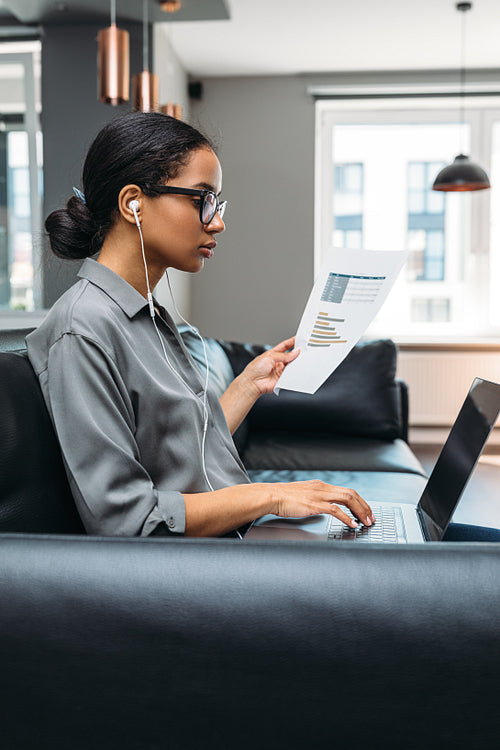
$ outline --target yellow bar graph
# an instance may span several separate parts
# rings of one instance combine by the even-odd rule
[[[341,337],[341,335],[334,324],[346,322],[342,319],[334,318],[324,311],[320,311],[317,315],[315,322],[308,341],[308,346],[315,347],[328,347],[336,343],[347,343]]]

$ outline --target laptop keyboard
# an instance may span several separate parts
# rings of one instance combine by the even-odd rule
[[[406,543],[406,536],[401,508],[388,505],[370,505],[377,522],[369,528],[362,525],[353,530],[332,515],[328,531],[328,539],[334,541],[342,540],[369,543]],[[354,517],[348,510],[342,508],[349,516]]]

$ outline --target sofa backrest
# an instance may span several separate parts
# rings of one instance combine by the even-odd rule
[[[76,510],[65,472],[59,447],[36,376],[25,354],[2,351],[0,355],[0,413],[1,417],[0,444],[0,532],[53,533],[85,533]]]
[[[33,327],[6,329],[0,329],[0,352],[9,352],[26,353],[26,336],[36,329]]]

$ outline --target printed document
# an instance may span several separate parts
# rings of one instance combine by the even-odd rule
[[[340,249],[332,247],[328,250],[303,314],[296,336],[296,346],[301,350],[299,356],[287,366],[275,387],[276,394],[281,388],[313,394],[340,364],[359,340],[372,321],[388,295],[407,257],[407,252]]]

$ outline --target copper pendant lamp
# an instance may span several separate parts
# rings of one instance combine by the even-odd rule
[[[133,111],[158,111],[159,93],[159,85],[158,76],[149,71],[149,34],[148,11],[148,0],[143,0],[143,68],[142,72],[133,76]]]
[[[160,106],[160,111],[165,114],[179,120],[182,120],[182,106],[179,104],[171,102],[166,102],[168,103]],[[160,4],[162,10],[169,13],[177,12],[182,6],[181,0],[159,0]]]
[[[460,152],[452,164],[442,169],[438,174],[433,184],[432,189],[437,191],[452,192],[480,190],[490,188],[490,183],[487,173],[478,165],[470,161],[469,157]],[[462,52],[460,94],[461,105],[460,110],[460,118],[462,130],[465,123],[464,113],[465,81],[465,13],[473,7],[471,2],[459,2],[456,6],[457,11],[462,12]]]
[[[116,0],[111,0],[110,17],[110,27],[98,31],[98,77],[99,101],[115,106],[129,101],[129,84],[130,80],[129,69],[129,33],[122,29],[118,29],[116,25]]]
[[[160,111],[164,114],[168,115],[176,119],[182,120],[182,105],[169,102],[168,103],[160,107]]]
[[[160,0],[160,6],[163,11],[172,13],[178,11],[181,7],[181,0]]]

